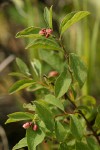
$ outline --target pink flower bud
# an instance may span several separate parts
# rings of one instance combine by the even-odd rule
[[[46,28],[44,28],[40,31],[42,31],[46,32]]]
[[[48,38],[50,35],[51,34],[46,34],[46,38]]]
[[[51,29],[46,29],[46,33],[50,35],[51,33],[52,35],[53,30]]]
[[[46,29],[44,28],[40,30],[39,33],[41,35],[46,35]]]
[[[45,35],[45,32],[41,30],[39,32],[40,35]]]
[[[24,124],[23,125],[22,127],[25,129],[28,129],[32,124],[32,122],[27,122]]]
[[[55,77],[59,75],[60,74],[56,71],[53,71],[49,72],[48,76],[51,77]]]
[[[33,130],[36,131],[38,130],[38,126],[35,124],[34,123]]]

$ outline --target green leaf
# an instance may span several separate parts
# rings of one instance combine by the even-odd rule
[[[83,86],[85,81],[87,77],[87,69],[85,65],[81,59],[80,57],[73,53],[72,54],[71,52],[70,57],[71,68],[76,79],[79,84],[80,88],[81,87]]]
[[[22,139],[13,147],[13,149],[11,150],[14,150],[22,148],[28,146],[27,144],[27,140],[26,137]]]
[[[89,145],[84,144],[86,143],[80,142],[76,142],[76,150],[92,150],[87,146]]]
[[[37,48],[41,49],[54,50],[61,50],[61,48],[56,41],[53,40],[49,38],[50,39],[43,37],[42,38],[38,38],[32,41],[26,48],[26,49],[31,48]]]
[[[60,72],[62,72],[64,68],[64,64],[60,57],[59,57],[58,53],[54,53],[53,51],[49,51],[42,49],[40,51],[39,49],[39,54],[40,58],[46,62],[48,64],[54,69]]]
[[[30,76],[29,70],[27,66],[21,59],[17,58],[16,57],[16,62],[20,70],[20,72],[26,75]]]
[[[37,145],[38,145],[44,140],[45,134],[40,128],[36,131],[34,131],[30,128],[28,129],[27,129],[26,133],[27,139],[28,149],[31,150],[36,150]]]
[[[90,14],[88,11],[80,11],[78,12],[73,12],[66,15],[62,21],[60,25],[61,36],[70,26],[71,26],[75,23],[77,22],[86,16]]]
[[[42,72],[42,66],[39,60],[38,59],[34,59],[34,61],[31,61],[31,64],[37,76],[41,76]]]
[[[69,150],[69,149],[66,143],[61,143],[60,146],[59,150]]]
[[[19,72],[13,72],[8,75],[20,77],[26,78],[28,77],[23,74]]]
[[[71,78],[67,73],[66,71],[65,71],[61,73],[57,79],[55,83],[55,96],[58,98],[62,97],[68,90],[70,86],[71,82]]]
[[[100,113],[98,113],[96,117],[95,124],[96,127],[100,129]]]
[[[92,150],[100,150],[100,148],[96,141],[91,137],[87,137],[86,139],[88,144],[88,147]]]
[[[36,83],[36,84],[33,85],[27,88],[27,91],[35,91],[40,89],[44,89],[45,87],[41,85]]]
[[[92,106],[96,104],[96,99],[94,97],[87,95],[86,96],[82,96],[81,99],[81,101],[84,105],[88,106]]]
[[[46,7],[44,9],[44,18],[46,23],[49,28],[53,28],[52,25],[52,7],[51,5],[50,10]]]
[[[39,35],[39,30],[40,32],[41,28],[32,26],[30,27],[29,27],[21,31],[16,34],[16,38],[25,37],[32,37],[33,38],[34,37],[38,37],[42,35]]]
[[[61,100],[58,99],[54,96],[50,94],[49,94],[45,96],[45,101],[48,102],[48,103],[53,105],[57,107],[63,111],[64,111],[64,107],[61,101]]]
[[[22,80],[18,81],[10,88],[9,93],[12,94],[21,90],[28,87],[29,86],[33,84],[34,84],[36,83],[32,80]]]
[[[48,130],[53,131],[54,127],[54,124],[53,115],[50,109],[46,103],[47,102],[45,102],[41,100],[42,101],[35,102],[36,108],[36,109],[38,115],[44,123],[46,126]]]
[[[70,125],[70,129],[72,134],[77,140],[81,140],[84,133],[82,125],[78,118],[74,115],[70,115],[70,120],[71,118]]]
[[[58,121],[56,121],[55,124],[55,131],[56,137],[59,142],[63,142],[65,140],[67,133],[66,128],[64,128],[63,124],[62,124]]]
[[[25,108],[31,111],[35,111],[36,108],[35,105],[30,104],[32,103],[27,103],[29,104],[24,103],[23,106],[23,108]]]
[[[26,112],[16,112],[8,115],[9,119],[7,120],[5,124],[13,122],[16,122],[24,120],[30,120],[31,118],[31,121],[34,117],[34,115],[30,113]]]

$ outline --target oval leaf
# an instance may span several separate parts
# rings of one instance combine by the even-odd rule
[[[67,133],[66,128],[64,128],[64,126],[58,121],[56,121],[55,124],[55,129],[56,137],[59,142],[63,142],[65,140]]]
[[[92,106],[96,104],[96,99],[93,97],[89,95],[85,95],[87,96],[82,96],[81,99],[81,103],[82,103],[87,106]]]
[[[18,77],[29,78],[23,74],[19,72],[11,72],[9,75]]]
[[[54,53],[51,51],[49,51],[42,49],[40,51],[39,49],[39,54],[40,58],[46,62],[48,64],[54,69],[60,72],[62,72],[64,68],[64,64],[62,59],[60,58],[58,53]]]
[[[49,94],[45,96],[45,101],[48,102],[48,103],[53,105],[57,107],[63,111],[64,111],[64,107],[61,101],[54,96],[50,94]]]
[[[34,61],[31,61],[31,64],[33,68],[35,73],[36,73],[37,76],[41,77],[42,71],[42,67],[41,63],[38,59],[34,59]]]
[[[100,150],[100,148],[98,144],[95,140],[95,139],[92,138],[92,137],[88,137],[86,138],[89,148],[92,150]]]
[[[66,72],[65,70],[64,73],[63,71],[57,79],[55,85],[55,96],[58,98],[62,97],[68,90],[70,86],[71,82],[71,78]]]
[[[22,139],[13,147],[13,149],[11,150],[14,150],[22,148],[28,146],[27,144],[27,140],[26,137]]]
[[[36,39],[29,44],[26,48],[27,49],[32,47],[33,48],[37,48],[41,49],[44,48],[42,49],[55,50],[61,50],[61,48],[56,41],[50,39],[44,38],[38,38]]]
[[[76,79],[79,84],[79,85],[81,88],[84,84],[87,77],[87,69],[84,63],[81,59],[80,57],[73,53],[71,53],[70,56],[70,60],[71,68]]]
[[[50,10],[46,7],[44,9],[44,18],[46,23],[49,28],[52,28],[52,7],[51,5]]]
[[[26,112],[16,112],[8,115],[9,119],[7,120],[5,124],[13,122],[16,122],[24,120],[30,120],[31,118],[31,121],[34,117],[34,115],[30,113]]]
[[[44,133],[40,128],[36,131],[33,131],[30,127],[29,129],[27,129],[26,133],[27,139],[28,149],[31,150],[36,150],[36,146],[40,144],[44,139],[45,135]]]
[[[77,22],[86,16],[90,14],[88,11],[78,11],[80,12],[75,12],[69,13],[69,14],[65,16],[60,25],[61,36],[70,26],[71,26],[75,23]]]
[[[42,36],[38,34],[41,29],[42,28],[32,26],[30,27],[29,27],[21,31],[16,34],[16,38],[25,37],[33,37],[31,38],[36,37]]]
[[[37,102],[35,102],[36,108],[36,110],[38,115],[44,123],[46,126],[48,130],[53,131],[54,127],[54,124],[53,115],[47,104],[43,101],[42,100]]]
[[[34,84],[36,83],[32,80],[22,80],[18,81],[10,88],[9,93],[12,94],[21,90],[33,84]]]
[[[22,73],[29,76],[30,75],[29,70],[27,66],[21,59],[17,58],[16,57],[16,62],[19,68],[21,73]]]
[[[77,140],[81,140],[82,137],[84,132],[83,133],[83,128],[81,123],[78,118],[74,115],[71,115],[70,128],[72,134]]]

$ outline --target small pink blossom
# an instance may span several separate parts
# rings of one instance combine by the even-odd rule
[[[46,29],[44,28],[40,30],[39,33],[41,35],[46,37],[47,38],[52,34],[53,30],[51,29]]]
[[[33,129],[35,131],[39,130],[38,129],[38,128],[37,124],[34,124]]]
[[[50,35],[51,33],[52,35],[53,30],[51,29],[46,29],[46,33]]]
[[[60,74],[56,71],[53,71],[49,72],[48,76],[51,77],[55,77],[59,75]]]
[[[25,123],[24,123],[22,127],[25,129],[28,129],[32,124],[32,122],[27,122]]]
[[[40,30],[39,33],[41,35],[46,35],[46,29],[44,28]]]

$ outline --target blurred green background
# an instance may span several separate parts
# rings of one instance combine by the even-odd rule
[[[16,39],[15,36],[17,32],[27,27],[32,26],[36,26],[45,27],[45,23],[43,17],[43,10],[45,6],[49,7],[53,4],[53,24],[56,36],[58,35],[60,22],[65,15],[73,11],[84,10],[88,10],[91,14],[90,16],[84,19],[78,23],[74,25],[64,34],[63,41],[67,50],[70,52],[74,52],[81,56],[85,61],[88,67],[88,77],[87,81],[82,90],[82,94],[84,95],[88,94],[93,96],[97,99],[97,103],[99,103],[100,95],[100,80],[99,76],[100,72],[100,41],[99,43],[100,35],[100,0],[43,0],[1,0],[0,3],[0,150],[6,150],[10,149],[25,135],[25,131],[22,128],[22,123],[16,124],[17,123],[5,125],[4,124],[7,118],[7,114],[11,113],[16,111],[23,110],[22,105],[29,102],[34,99],[34,93],[30,93],[24,90],[20,92],[13,95],[9,95],[8,91],[10,87],[18,78],[12,77],[8,75],[11,72],[18,70],[14,60],[18,57],[22,58],[29,65],[29,60],[34,58],[38,58],[37,52],[30,49],[26,51],[25,46],[30,39]],[[48,146],[47,144],[43,144],[43,150],[56,149],[56,148]],[[44,66],[47,73],[49,70],[46,62]]]

